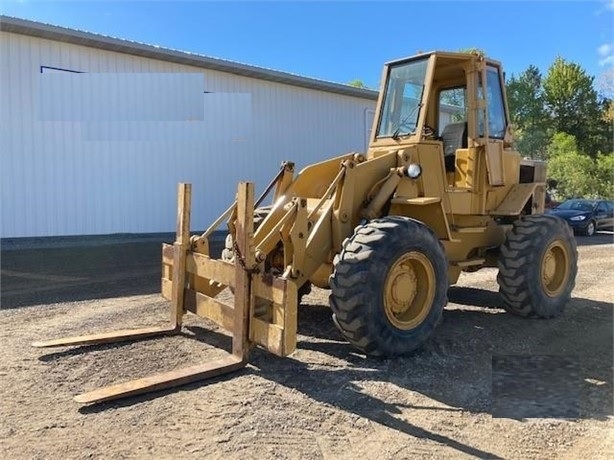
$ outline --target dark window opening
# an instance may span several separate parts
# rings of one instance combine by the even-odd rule
[[[85,73],[85,72],[54,67],[50,66],[40,66],[40,73]]]

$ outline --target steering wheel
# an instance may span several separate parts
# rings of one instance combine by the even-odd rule
[[[416,127],[416,124],[413,122],[409,122],[403,121],[397,128],[398,131],[402,128],[406,128],[409,130],[407,134],[413,134]],[[435,130],[430,125],[424,124],[422,131],[423,136],[428,137],[435,137]]]
[[[424,124],[423,129],[423,135],[426,137],[434,137],[435,135],[435,130],[430,125]]]

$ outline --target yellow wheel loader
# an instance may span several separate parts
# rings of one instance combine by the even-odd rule
[[[179,184],[177,242],[163,246],[162,294],[171,301],[169,327],[122,331],[39,342],[35,346],[67,346],[133,339],[156,334],[178,333],[186,311],[210,319],[233,335],[232,352],[219,361],[151,376],[80,395],[75,399],[88,404],[174,386],[232,371],[247,365],[251,346],[259,346],[285,357],[296,349],[297,311],[300,298],[312,285],[329,290],[333,321],[350,344],[370,356],[393,356],[412,352],[427,340],[439,322],[447,300],[448,287],[457,282],[461,272],[472,272],[484,267],[497,267],[503,308],[519,316],[549,318],[559,315],[570,298],[577,271],[577,248],[571,231],[564,221],[544,213],[546,170],[544,162],[523,160],[513,146],[501,64],[478,53],[430,52],[385,64],[370,144],[367,153],[350,153],[308,166],[295,175],[294,164],[285,161],[261,197],[255,200],[253,183],[239,183],[236,201],[202,235],[190,237],[190,184]],[[209,257],[209,237],[226,221],[229,232],[221,259]],[[218,296],[229,289],[235,297],[232,304]]]

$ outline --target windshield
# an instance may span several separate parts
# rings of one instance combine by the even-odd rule
[[[389,72],[386,88],[385,98],[377,133],[377,137],[391,137],[395,138],[399,135],[410,134],[415,132],[420,110],[428,59],[427,57],[418,61],[392,66]]]
[[[567,200],[558,206],[557,209],[566,210],[588,211],[592,211],[595,205],[595,201],[579,200]]]

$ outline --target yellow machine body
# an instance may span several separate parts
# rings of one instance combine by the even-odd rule
[[[409,352],[421,344],[440,320],[448,286],[457,282],[461,272],[499,265],[499,279],[507,310],[522,316],[555,316],[569,297],[575,277],[576,249],[564,226],[552,218],[538,218],[544,210],[546,171],[544,162],[524,160],[513,148],[502,66],[478,53],[429,52],[385,64],[368,152],[352,152],[308,166],[296,174],[292,162],[285,162],[260,198],[255,201],[253,183],[241,183],[235,201],[202,235],[189,237],[191,185],[179,184],[177,242],[163,246],[162,295],[171,301],[169,328],[147,329],[39,342],[37,346],[73,345],[125,340],[160,333],[177,333],[183,316],[188,311],[213,321],[233,335],[232,354],[219,362],[153,376],[79,396],[79,402],[99,402],[207,378],[246,366],[250,347],[258,345],[282,357],[296,350],[297,318],[300,296],[308,285],[331,289],[331,302],[335,323],[347,339],[369,355],[391,355]],[[229,235],[221,259],[210,256],[209,238],[226,222]],[[234,304],[220,299],[218,295],[229,288],[234,295]],[[523,263],[529,276],[516,270]]]

